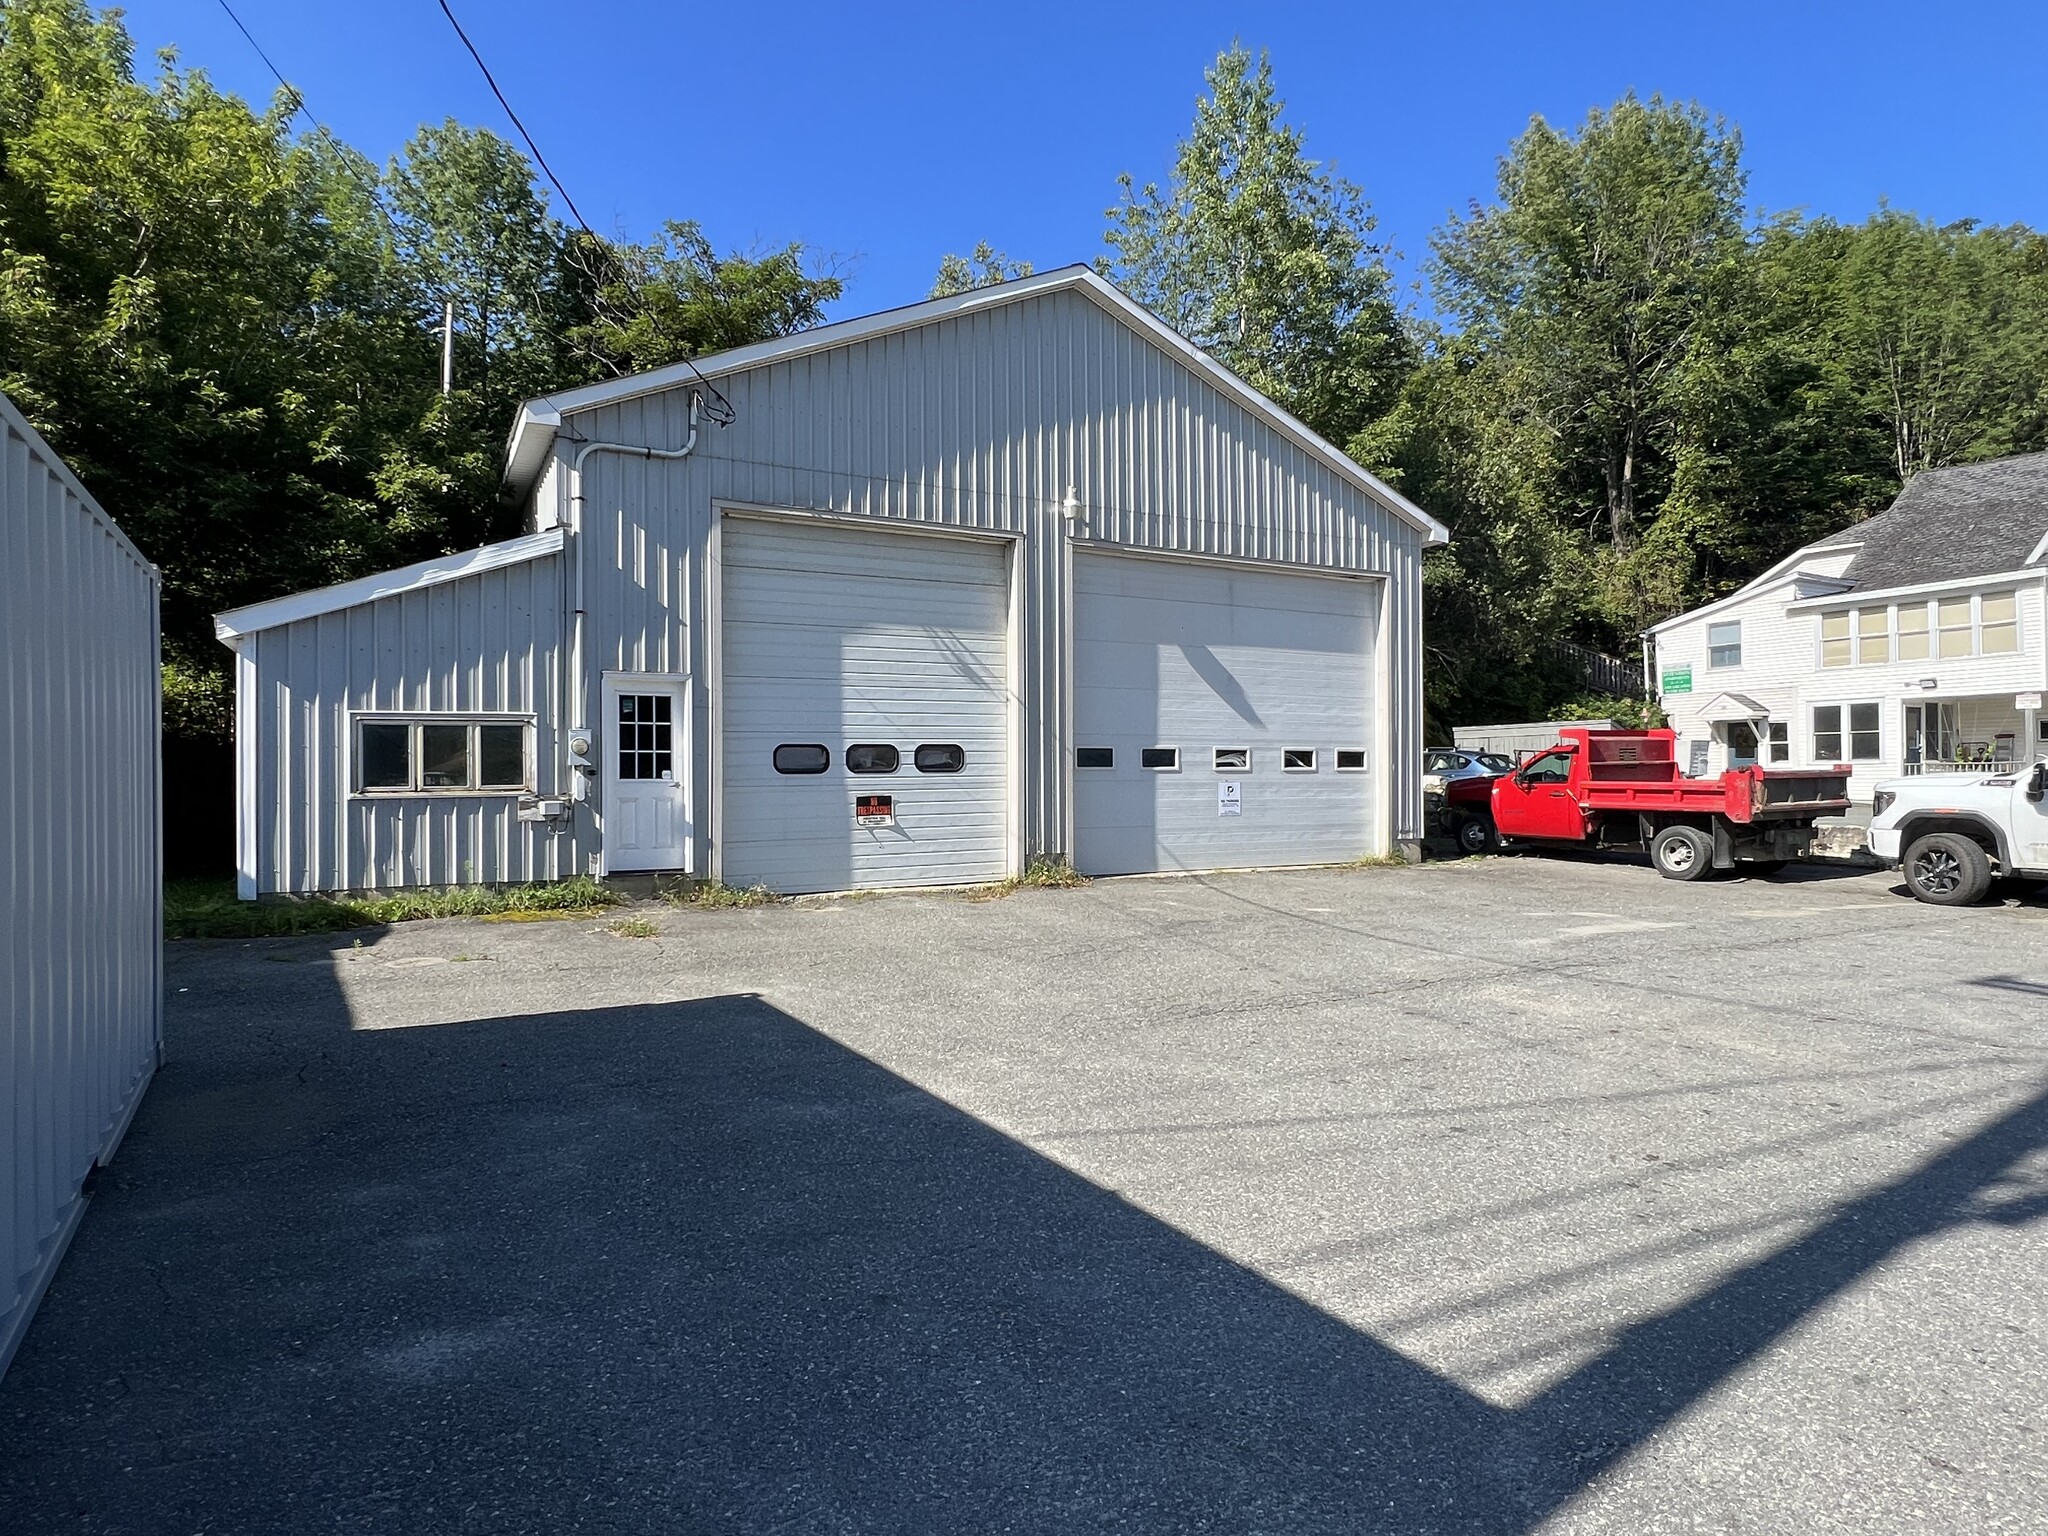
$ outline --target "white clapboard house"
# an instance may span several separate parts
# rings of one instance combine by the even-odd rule
[[[1919,473],[1883,513],[1800,549],[1736,592],[1652,629],[1659,695],[1680,738],[1681,762],[1698,774],[1759,761],[1770,766],[1852,764],[1851,796],[1864,805],[1882,780],[2028,761],[2048,751],[2048,637],[2044,637],[2044,591],[2048,591],[2048,454],[2034,454]]]

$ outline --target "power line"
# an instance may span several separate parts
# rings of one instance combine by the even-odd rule
[[[446,0],[439,0],[440,9],[475,62],[501,107],[526,144],[538,164],[586,234],[599,238],[580,212],[567,190],[548,164],[534,139],[516,113],[495,80],[481,55],[460,24]]]
[[[439,8],[475,63],[502,109],[584,233],[601,245],[606,244],[584,218],[568,191],[546,160],[537,143],[507,99],[475,45],[461,25],[447,0],[438,0]],[[730,402],[712,381],[703,374],[692,360],[684,358],[685,365],[716,401],[716,407],[708,414],[720,426],[729,425],[737,416]]]
[[[380,190],[365,179],[352,150],[312,114],[302,91],[287,80],[227,0],[216,0],[220,7],[285,92],[292,98],[294,115],[303,115],[318,135],[326,139],[337,152],[337,157],[370,198],[373,206],[388,221],[389,216],[383,204]]]

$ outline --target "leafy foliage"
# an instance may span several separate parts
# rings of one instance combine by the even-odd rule
[[[938,299],[1032,275],[1035,267],[1027,260],[1012,260],[983,240],[977,243],[968,257],[949,253],[942,258],[929,297]]]
[[[1106,273],[1168,323],[1324,435],[1343,443],[1390,407],[1414,358],[1392,299],[1391,279],[1368,207],[1359,189],[1307,155],[1302,132],[1283,123],[1269,58],[1233,46],[1204,76],[1210,92],[1198,102],[1190,136],[1179,145],[1167,187],[1121,177],[1122,198],[1108,213]]]

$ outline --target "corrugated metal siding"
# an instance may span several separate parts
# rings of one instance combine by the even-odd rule
[[[96,1162],[110,1155],[158,1060],[161,1023],[161,899],[157,576],[12,406],[0,396],[0,808],[0,1157],[0,1371],[4,1368],[82,1210],[81,1182]]]
[[[557,794],[564,602],[562,560],[551,555],[250,634],[240,641],[250,698],[239,699],[245,752],[254,766],[254,846],[246,851],[262,893],[559,879],[582,870],[575,832],[517,820],[517,795],[351,796],[347,731],[351,710],[533,714],[536,790]]]
[[[1059,506],[1071,486],[1084,509],[1076,536],[1126,547],[1384,574],[1387,578],[1388,779],[1393,837],[1421,835],[1421,533],[1193,370],[1077,292],[1058,292],[750,370],[718,381],[737,412],[732,427],[705,426],[693,457],[672,463],[593,455],[584,470],[591,699],[606,667],[693,672],[704,653],[701,552],[719,502],[1022,533],[1028,550],[1021,665],[1026,717],[1025,840],[1028,851],[1063,851],[1068,822],[1062,733],[1069,543]],[[572,415],[557,452],[566,458],[579,439],[677,448],[689,435],[687,387]],[[559,496],[545,481],[535,507],[540,526],[554,522]],[[697,782],[708,782],[709,719],[699,716]]]

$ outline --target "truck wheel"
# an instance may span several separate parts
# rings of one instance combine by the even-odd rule
[[[1907,848],[1902,864],[1909,888],[1916,899],[1934,905],[1963,906],[1975,904],[1987,894],[1992,881],[1991,861],[1982,847],[1968,837],[1953,833],[1931,833],[1916,840]]]
[[[1481,815],[1466,818],[1459,825],[1456,832],[1456,840],[1461,851],[1469,855],[1485,854],[1496,848],[1497,840],[1495,829],[1490,817]]]
[[[1653,863],[1660,874],[1670,879],[1692,882],[1712,874],[1713,844],[1710,836],[1698,828],[1681,824],[1660,829],[1653,837],[1650,850]]]

